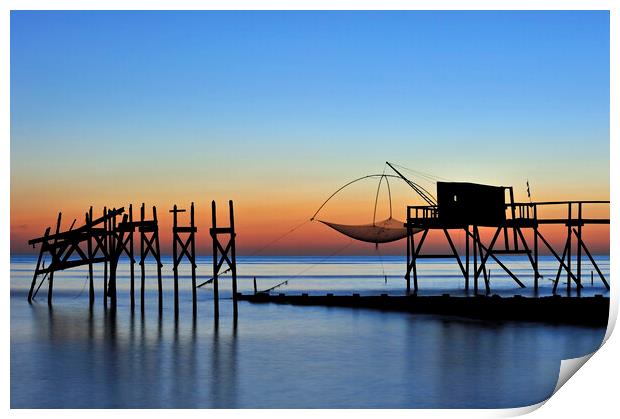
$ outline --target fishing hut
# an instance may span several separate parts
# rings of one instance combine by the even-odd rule
[[[535,291],[538,291],[540,274],[539,269],[539,250],[542,244],[557,261],[559,265],[553,288],[555,295],[562,272],[566,273],[568,295],[574,285],[579,296],[582,287],[582,257],[585,253],[605,287],[609,290],[609,284],[584,241],[582,233],[585,226],[597,224],[609,224],[609,218],[584,218],[584,208],[596,205],[609,205],[609,201],[564,201],[519,203],[514,200],[513,187],[495,186],[456,182],[437,182],[437,198],[426,205],[407,207],[407,261],[406,274],[407,292],[410,292],[412,279],[414,294],[418,291],[417,263],[419,259],[432,258],[454,258],[465,280],[465,289],[469,290],[472,273],[474,293],[479,293],[479,279],[483,278],[486,295],[490,293],[490,284],[487,263],[492,260],[521,287],[526,287],[519,278],[500,259],[500,255],[526,255],[532,269]],[[447,254],[427,253],[423,251],[426,238],[431,231],[442,232],[452,253]],[[545,237],[539,228],[545,225],[564,225],[566,234],[564,250],[556,250]],[[541,207],[565,208],[566,217],[552,218],[539,216]],[[454,231],[465,232],[465,254],[460,256],[452,238]],[[479,231],[482,227],[492,229],[493,233],[490,242],[485,243]],[[573,264],[573,255],[576,250],[576,268]],[[525,236],[531,237],[531,247]],[[470,271],[470,256],[474,269]]]
[[[609,284],[584,239],[583,230],[592,225],[609,224],[609,218],[594,218],[586,215],[595,206],[609,208],[609,201],[591,201],[515,202],[513,187],[487,185],[463,182],[436,181],[435,194],[402,174],[399,169],[407,169],[387,162],[385,166],[393,170],[394,174],[381,173],[363,176],[346,183],[329,196],[308,221],[317,221],[354,240],[371,243],[377,247],[381,244],[406,239],[406,295],[333,295],[307,295],[269,294],[274,287],[239,298],[256,303],[266,303],[365,308],[460,316],[498,320],[520,320],[592,325],[599,326],[607,324],[610,300],[599,294],[592,297],[581,297],[582,281],[582,261],[587,257],[605,288],[609,291]],[[317,219],[318,214],[332,198],[348,186],[369,179],[379,179],[371,223],[352,225]],[[469,292],[472,280],[475,298],[462,298],[445,294],[438,296],[418,296],[418,264],[420,259],[453,259],[464,279],[464,289]],[[535,296],[530,298],[517,295],[510,297],[491,295],[489,263],[494,262],[521,288],[526,286],[501,258],[507,255],[526,255],[534,280]],[[402,221],[393,218],[390,183],[394,179],[405,182],[425,204],[406,206],[406,219]],[[540,250],[547,250],[559,264],[553,283],[553,296],[538,297],[540,273],[539,262]],[[377,221],[377,201],[382,184],[386,185],[390,203],[389,218]],[[565,233],[563,247],[555,248],[542,231],[542,226],[559,226]],[[447,251],[437,253],[425,247],[431,234],[437,234],[445,240]],[[560,278],[564,272],[567,279],[567,298],[561,298],[557,293]],[[455,244],[456,234],[465,236],[464,246]],[[577,293],[576,299],[570,295],[573,287]],[[299,228],[302,224],[290,230],[285,235]],[[485,293],[480,292],[482,280]]]

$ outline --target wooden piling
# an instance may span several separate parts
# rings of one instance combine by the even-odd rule
[[[179,312],[178,289],[178,271],[177,267],[178,263],[177,258],[177,248],[176,244],[177,234],[177,215],[178,211],[176,203],[171,211],[173,214],[173,265],[174,287],[174,311],[175,317],[178,317]]]
[[[465,231],[465,267],[466,271],[465,280],[465,291],[467,292],[469,289],[469,273],[470,259],[469,261],[470,256],[469,252],[470,252],[469,226],[466,226]]]
[[[571,267],[571,263],[572,233],[572,203],[568,203],[568,221],[567,226],[568,224],[567,241],[567,295],[570,296],[571,290],[571,277],[568,273],[572,273]]]
[[[89,269],[89,305],[91,308],[94,304],[95,299],[94,286],[93,264],[92,260],[94,256],[93,253],[92,239],[93,239],[92,227],[93,215],[93,207],[91,206],[88,213],[86,215],[86,223],[88,227],[88,233],[89,235],[87,243],[87,255],[90,260],[88,265]]]
[[[233,315],[236,320],[238,311],[237,304],[237,285],[236,254],[234,216],[233,201],[229,200],[229,227],[218,227],[217,223],[216,206],[215,201],[212,201],[212,226],[210,230],[213,246],[213,274],[214,296],[214,315],[217,320],[219,314],[219,298],[218,281],[222,265],[226,262],[232,277],[233,307]],[[228,237],[228,241],[221,241],[218,236],[224,236]]]
[[[231,232],[230,233],[230,244],[229,242],[231,259],[230,262],[232,262],[230,267],[232,280],[233,302],[233,315],[236,319],[238,314],[237,289],[237,284],[236,261],[236,254],[235,235],[236,237],[234,222],[234,216],[233,201],[229,199],[229,223]]]
[[[134,267],[135,263],[134,256],[134,244],[133,235],[134,229],[133,216],[132,203],[129,206],[129,219],[130,231],[128,231],[128,237],[127,242],[129,247],[128,249],[128,256],[130,260],[130,305],[132,312],[135,307],[135,290]]]
[[[54,272],[53,270],[49,272],[48,283],[48,294],[47,299],[48,303],[51,307],[52,302],[53,294],[53,288]],[[55,233],[56,237],[59,234],[60,230],[62,214],[63,213],[59,212],[57,220],[56,228]],[[56,264],[59,260],[60,254],[59,256],[54,249],[52,253],[52,259],[49,265]],[[54,245],[57,241],[57,238],[54,238]]]
[[[196,278],[195,243],[195,233],[197,230],[194,223],[194,204],[192,201],[190,211],[190,227],[178,226],[178,213],[187,211],[184,209],[178,209],[176,204],[171,212],[173,213],[173,261],[174,285],[175,317],[178,316],[179,309],[178,296],[178,267],[184,257],[191,263],[192,289],[193,311],[194,317],[197,313]]]
[[[190,224],[191,228],[190,237],[190,243],[191,247],[190,251],[190,255],[187,256],[191,258],[191,264],[192,288],[193,317],[196,317],[197,313],[197,299],[196,276],[196,266],[197,268],[195,257],[195,229],[194,208],[194,204],[192,201],[191,205],[191,209]]]
[[[405,275],[406,285],[406,293],[409,294],[410,292],[410,274],[411,268],[412,250],[411,241],[413,240],[413,236],[411,227],[407,224],[407,248],[406,252],[407,256],[407,267]]]
[[[217,227],[216,214],[216,205],[215,201],[212,201],[212,227],[211,234],[213,241],[212,259],[213,261],[213,288],[214,310],[214,318],[217,319],[219,318],[219,301],[218,278],[218,262],[217,235],[216,231]]]
[[[582,267],[582,260],[581,262],[582,254],[582,248],[581,244],[579,240],[577,240],[577,276],[579,284],[582,284],[582,277],[581,273]],[[581,201],[578,205],[578,220],[577,233],[577,237],[581,237],[582,233],[582,205]],[[581,293],[581,287],[577,287],[577,292],[579,296]]]
[[[140,237],[140,254],[141,276],[141,311],[144,312],[145,298],[145,261],[150,254],[155,259],[157,266],[158,300],[159,313],[161,314],[163,310],[163,297],[161,271],[162,266],[159,242],[157,213],[155,205],[152,207],[153,219],[149,221],[145,219],[145,204],[142,202],[139,227]]]
[[[107,216],[107,209],[105,206],[103,209],[104,224],[104,228],[103,245],[102,250],[104,254],[104,263],[103,286],[103,298],[104,306],[107,307],[108,299],[108,267],[109,251],[109,226],[110,222]]]

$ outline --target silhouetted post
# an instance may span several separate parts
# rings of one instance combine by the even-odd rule
[[[212,201],[212,224],[211,233],[213,241],[213,248],[212,252],[213,262],[213,278],[214,312],[214,317],[215,319],[219,318],[219,301],[218,278],[218,259],[217,238],[216,205],[215,201]]]
[[[405,276],[406,284],[406,294],[409,295],[410,291],[410,272],[411,268],[412,250],[411,242],[413,236],[411,228],[410,229],[409,224],[407,221],[407,268]]]
[[[257,294],[257,285],[256,278],[255,276],[253,280],[254,290],[254,294]]]
[[[158,292],[159,313],[162,314],[163,306],[161,270],[162,266],[161,262],[159,242],[157,213],[155,205],[152,208],[153,216],[153,220],[145,220],[145,204],[142,203],[141,208],[139,228],[140,236],[140,250],[141,256],[140,260],[141,270],[141,310],[144,314],[145,294],[145,262],[149,254],[155,259],[157,266]]]
[[[577,278],[578,280],[577,293],[579,297],[581,295],[581,291],[582,279],[581,273],[582,265],[581,267],[582,247],[580,242],[578,239],[577,244]],[[578,204],[578,216],[577,237],[581,239],[582,229],[582,204],[580,201]]]
[[[34,290],[36,285],[36,280],[38,276],[43,254],[44,253],[50,231],[50,227],[48,227],[45,232],[43,238],[43,242],[42,242],[36,266],[28,296],[28,303],[32,302]]]
[[[86,222],[88,229],[88,234],[87,249],[89,261],[89,304],[91,308],[94,304],[95,297],[94,290],[93,266],[92,259],[94,257],[93,252],[92,239],[93,231],[92,233],[93,210],[92,205],[86,215]]]
[[[475,231],[474,235],[475,239],[474,247],[477,243],[478,248],[478,252],[480,259],[480,267],[483,273],[485,284],[485,288],[486,294],[490,294],[490,287],[489,287],[487,271],[486,266],[486,258],[491,254],[493,243],[487,251],[487,257],[483,256],[483,249],[481,239],[479,232],[478,226],[474,226]],[[499,233],[500,229],[496,232]]]
[[[49,274],[48,285],[48,305],[52,305],[53,289],[53,282],[54,272],[52,269]],[[54,239],[54,245],[57,241],[57,236],[60,231],[61,219],[63,213],[59,212],[57,220],[56,228],[55,232],[56,236]],[[56,252],[56,248],[51,252],[52,256],[52,259],[50,263],[50,269],[57,263],[59,256]]]
[[[139,229],[140,233],[140,255],[141,277],[141,288],[140,292],[141,298],[141,312],[144,312],[145,288],[145,266],[144,261],[146,256],[145,251],[145,247],[146,235],[144,230],[145,212],[145,206],[143,202],[140,211],[140,225]]]
[[[228,267],[231,272],[232,278],[233,306],[233,313],[235,320],[237,317],[237,284],[236,261],[236,255],[234,219],[234,210],[232,200],[229,200],[229,215],[230,223],[229,227],[218,227],[216,219],[216,206],[215,201],[212,201],[212,226],[210,231],[213,241],[213,273],[214,295],[214,315],[217,319],[219,315],[219,299],[218,282],[220,270],[225,261]],[[228,236],[228,241],[224,242],[220,241],[219,236],[224,235]]]
[[[154,231],[152,239],[155,243],[155,257],[157,264],[158,288],[158,297],[159,311],[161,314],[163,307],[163,295],[162,274],[161,270],[163,266],[161,262],[160,244],[159,240],[158,229],[158,221],[157,217],[156,206],[153,206]]]
[[[511,215],[513,220],[515,220],[516,216],[514,201],[514,191],[512,186],[510,187],[509,188],[509,193],[511,205]],[[517,231],[516,231],[513,226],[513,232],[514,250],[517,251],[519,250],[518,242],[517,237]]]
[[[197,300],[196,277],[196,272],[195,249],[195,230],[194,205],[192,201],[191,206],[191,211],[190,224],[191,228],[190,237],[191,250],[190,255],[187,256],[192,258],[191,259],[192,287],[193,312],[194,318],[197,313]]]
[[[128,251],[128,255],[130,259],[130,302],[131,310],[134,310],[135,306],[135,291],[134,270],[134,266],[135,262],[134,257],[134,246],[133,235],[134,229],[133,218],[132,203],[129,206],[129,231],[127,232],[129,236],[128,239],[128,244],[129,248]]]
[[[412,233],[411,238],[411,247],[413,252],[412,257],[412,268],[413,276],[414,290],[414,294],[417,295],[418,289],[417,266],[417,259],[418,253],[416,248],[415,243],[414,235]],[[407,284],[407,294],[411,293],[410,292],[409,281]]]
[[[127,226],[127,214],[123,215],[121,224],[117,225],[116,218],[117,213],[115,208],[111,212],[112,218],[111,216],[112,229],[111,233],[110,260],[109,294],[111,301],[112,307],[116,308],[117,304],[117,270],[119,258],[123,251],[124,241],[124,229],[120,226]]]
[[[178,317],[178,311],[179,313],[178,304],[178,287],[177,252],[176,242],[177,238],[177,212],[185,210],[177,210],[176,203],[171,211],[173,214],[173,263],[174,285],[174,309],[175,317]]]
[[[185,209],[177,209],[176,204],[171,212],[173,212],[173,265],[174,277],[175,299],[175,316],[178,316],[178,267],[184,256],[191,264],[192,289],[193,311],[194,317],[197,313],[196,278],[195,243],[195,234],[197,231],[194,221],[194,204],[192,201],[190,211],[190,227],[183,227],[178,225],[178,218],[177,214],[180,212],[185,212]],[[182,234],[188,234],[183,240],[181,237]]]
[[[108,295],[111,301],[112,307],[116,307],[117,300],[116,289],[116,271],[118,259],[116,245],[117,247],[116,233],[117,235],[116,216],[114,215],[110,219],[110,244],[109,246],[110,260],[108,288]],[[116,210],[115,208],[108,213],[114,214]]]
[[[237,284],[236,261],[236,255],[235,236],[236,236],[234,224],[234,216],[233,201],[229,199],[229,207],[230,229],[230,241],[229,245],[230,247],[231,261],[232,263],[230,267],[231,271],[232,280],[233,298],[233,313],[235,320],[238,314],[237,293]]]
[[[534,205],[533,215],[534,213],[535,226],[533,230],[534,237],[533,239],[534,243],[533,246],[535,266],[534,288],[536,293],[538,292],[539,284],[539,279],[540,275],[539,270],[539,263],[538,240],[538,226],[537,211],[537,207],[538,206]]]
[[[105,206],[103,209],[104,225],[104,230],[103,251],[105,259],[104,261],[103,290],[103,296],[104,306],[108,307],[107,306],[108,292],[108,271],[109,249],[109,236],[110,228],[109,230],[110,221],[107,217],[107,209]]]
[[[472,231],[473,236],[472,237],[473,254],[474,268],[474,294],[477,295],[478,293],[478,256],[477,252],[478,248],[476,241],[476,236],[477,230],[476,226],[473,226]]]
[[[469,253],[470,249],[469,226],[466,226],[465,231],[465,268],[466,272],[465,279],[465,291],[469,291]]]
[[[568,221],[567,226],[568,224],[567,243],[567,295],[570,295],[571,289],[571,272],[572,274],[571,265],[571,258],[572,236],[572,204],[568,202]]]

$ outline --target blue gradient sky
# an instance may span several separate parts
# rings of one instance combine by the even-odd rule
[[[23,238],[41,233],[60,210],[79,217],[89,205],[146,201],[166,205],[191,199],[206,207],[211,198],[236,199],[243,214],[254,214],[243,225],[254,246],[269,239],[264,233],[274,221],[287,226],[311,214],[325,197],[343,182],[368,173],[381,171],[386,160],[455,180],[515,185],[518,199],[525,199],[525,178],[530,180],[535,199],[609,199],[609,12],[147,12],[16,12],[11,13],[11,198],[12,250],[23,249]],[[334,221],[345,222],[349,209],[343,201],[343,210],[333,209]],[[318,227],[308,233],[329,241],[333,234]],[[302,250],[307,237],[297,243]]]

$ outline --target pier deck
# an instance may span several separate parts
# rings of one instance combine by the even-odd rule
[[[446,295],[438,296],[389,296],[385,294],[379,296],[341,295],[313,295],[303,294],[299,295],[259,293],[255,294],[238,294],[237,299],[254,303],[269,303],[311,306],[343,307],[360,308],[455,316],[496,321],[512,320],[605,327],[608,321],[609,311],[609,298],[599,295],[592,297],[566,297],[556,296],[535,298],[518,296],[510,297],[490,296],[458,297]]]

